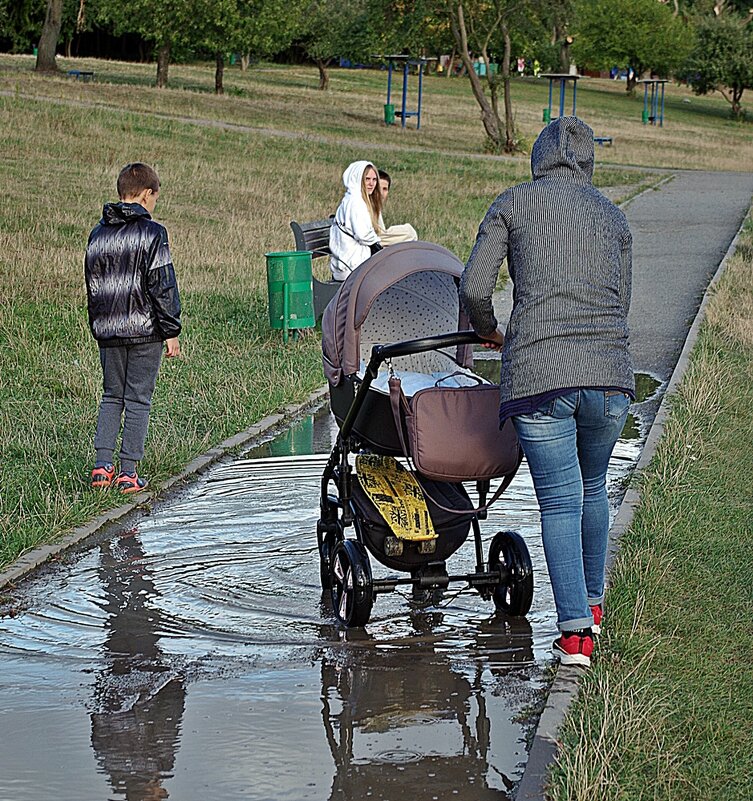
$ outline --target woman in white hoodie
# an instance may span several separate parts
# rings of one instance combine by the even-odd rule
[[[336,213],[331,227],[329,244],[332,255],[330,265],[334,280],[344,281],[351,272],[374,253],[382,249],[378,233],[381,223],[382,197],[379,187],[378,174],[374,165],[367,161],[358,161],[349,165],[343,173],[343,181],[346,191]]]

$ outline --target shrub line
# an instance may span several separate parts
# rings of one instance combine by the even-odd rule
[[[649,431],[630,484],[621,502],[610,529],[606,574],[610,572],[619,549],[620,538],[630,526],[641,499],[635,476],[647,467],[654,455],[664,431],[665,423],[670,413],[671,399],[683,378],[689,364],[691,352],[695,346],[712,292],[723,275],[738,246],[739,240],[753,207],[744,217],[736,234],[708,284],[657,412]],[[553,681],[535,731],[524,773],[516,792],[516,801],[546,801],[545,787],[549,770],[556,757],[559,743],[558,732],[570,707],[577,697],[579,684],[583,673],[578,667],[555,664]]]
[[[101,532],[112,523],[121,522],[152,502],[166,499],[168,489],[172,490],[203,473],[218,461],[241,448],[253,446],[257,440],[320,405],[328,390],[328,386],[322,386],[310,394],[302,403],[285,406],[281,411],[267,416],[247,429],[225,440],[188,463],[182,471],[151,489],[139,494],[137,499],[104,512],[85,524],[74,529],[56,542],[38,547],[20,556],[0,573],[0,589],[12,587],[32,571],[90,537]]]

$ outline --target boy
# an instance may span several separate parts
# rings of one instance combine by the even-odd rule
[[[383,228],[378,232],[381,244],[386,247],[386,246],[403,242],[417,241],[418,237],[417,233],[411,224],[398,224]],[[378,170],[379,183],[379,187],[382,197],[382,205],[387,200],[391,186],[391,176],[384,170]]]
[[[163,341],[167,358],[180,356],[180,300],[165,227],[152,220],[160,189],[159,178],[154,169],[143,163],[131,163],[122,168],[117,180],[119,203],[105,203],[102,218],[89,236],[85,260],[85,271],[90,329],[98,343],[103,375],[103,391],[94,441],[96,460],[91,475],[91,488],[103,489],[113,486],[125,494],[145,490],[149,482],[136,473],[136,466],[143,456],[152,397],[162,356]],[[123,419],[119,471],[116,476],[113,455],[117,438]]]

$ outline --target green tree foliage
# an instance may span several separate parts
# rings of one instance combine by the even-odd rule
[[[692,33],[682,19],[674,16],[670,8],[654,0],[580,0],[576,3],[573,30],[574,42],[572,48],[573,57],[580,66],[595,69],[609,69],[614,66],[633,68],[634,78],[628,81],[627,90],[631,92],[637,79],[647,71],[666,77],[684,63],[692,45]]]
[[[299,29],[299,21],[304,5],[303,0],[238,0],[240,23],[237,36],[241,51],[254,58],[274,55],[288,47],[294,39]]]
[[[367,0],[308,0],[304,7],[297,41],[316,64],[319,70],[319,89],[327,90],[329,82],[328,67],[335,58],[342,57],[358,61],[367,60],[380,49],[378,39],[373,34]]]
[[[187,46],[187,34],[191,29],[196,4],[195,0],[110,0],[101,7],[101,18],[104,24],[109,25],[116,36],[128,33],[135,33],[154,46],[157,57],[157,67],[156,86],[167,87],[169,64],[175,50]]]
[[[46,0],[0,0],[0,39],[5,40],[11,52],[18,53],[30,52],[33,46],[37,44],[45,17],[47,6]]]
[[[741,103],[744,90],[753,88],[753,32],[744,20],[732,15],[716,18],[710,18],[699,23],[697,30],[696,43],[687,63],[688,80],[697,94],[705,94],[717,90],[730,102],[733,115],[738,118],[743,115]]]

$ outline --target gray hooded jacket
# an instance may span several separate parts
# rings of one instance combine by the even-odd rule
[[[576,117],[561,117],[547,126],[534,144],[531,157],[533,180],[507,189],[495,200],[482,222],[461,282],[461,300],[476,331],[482,336],[491,334],[497,326],[491,300],[499,270],[506,257],[513,284],[513,307],[502,352],[501,403],[560,389],[582,387],[618,387],[634,391],[634,375],[629,353],[627,318],[631,294],[632,239],[624,213],[592,186],[594,154],[593,131]]]

